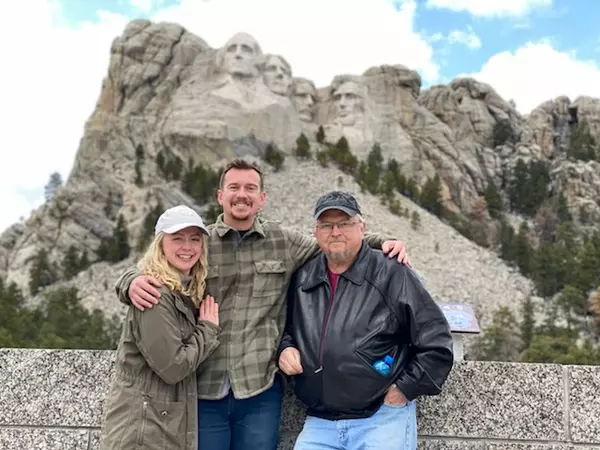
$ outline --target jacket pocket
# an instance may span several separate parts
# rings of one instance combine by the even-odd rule
[[[345,412],[360,413],[380,403],[387,390],[393,381],[392,377],[388,378],[377,372],[361,354],[355,350],[346,356],[343,363],[343,369],[339,368],[334,369],[325,367],[323,371],[323,387],[324,403],[331,409]]]
[[[158,401],[148,397],[144,397],[141,404],[141,418],[139,425],[136,442],[137,448],[142,448],[150,450],[164,450],[174,448],[185,448],[187,432],[187,425],[185,419],[185,402],[168,402]]]
[[[262,261],[254,261],[256,275],[255,273],[253,288],[253,297],[267,297],[277,295],[277,296],[281,295],[284,277],[286,270],[284,261],[278,260],[264,260]]]
[[[322,371],[316,373],[312,368],[308,370],[305,366],[304,373],[293,377],[294,389],[297,398],[308,408],[317,408],[323,404],[323,375]]]

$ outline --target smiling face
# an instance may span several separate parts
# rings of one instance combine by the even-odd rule
[[[221,188],[218,192],[217,198],[220,205],[222,206],[224,214],[224,222],[235,229],[246,230],[250,228],[259,209],[263,207],[266,197],[266,193],[261,190],[261,178],[258,172],[252,169],[240,169],[232,168],[227,171],[224,176]]]
[[[352,217],[340,210],[332,209],[324,212],[320,215],[315,226],[314,233],[320,248],[325,254],[328,260],[338,263],[348,262],[353,260],[358,253],[361,247],[365,229],[364,223],[357,217]]]
[[[198,227],[190,226],[172,234],[165,234],[162,241],[162,250],[168,262],[172,266],[183,275],[189,275],[192,268],[199,260],[203,251],[203,233]]]

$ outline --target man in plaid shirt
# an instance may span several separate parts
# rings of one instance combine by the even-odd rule
[[[319,248],[314,238],[282,227],[274,222],[263,221],[255,216],[266,200],[262,173],[258,167],[240,158],[227,165],[221,177],[218,200],[224,211],[209,229],[207,243],[209,267],[206,282],[206,293],[211,295],[218,301],[221,327],[220,345],[202,365],[197,374],[198,388],[199,450],[276,450],[278,442],[282,392],[282,385],[277,373],[275,356],[285,323],[285,295],[292,273],[316,254]],[[142,311],[159,301],[158,281],[149,276],[141,276],[134,266],[122,274],[116,284],[116,290],[121,302],[133,305]],[[373,247],[380,248],[391,257],[396,256],[399,263],[409,262],[402,241],[384,240],[376,235],[369,235],[364,238]]]

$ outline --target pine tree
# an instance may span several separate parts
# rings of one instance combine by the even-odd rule
[[[296,145],[295,156],[299,159],[310,159],[312,155],[311,156],[311,151],[310,144],[306,136],[302,132],[296,140]]]
[[[56,274],[49,260],[49,256],[46,250],[42,248],[33,258],[33,263],[30,269],[29,278],[29,287],[31,295],[35,295],[43,288],[50,285],[56,281]]]
[[[412,177],[407,180],[406,187],[406,193],[402,193],[411,199],[416,201],[419,198],[420,194],[419,188],[415,181]]]
[[[559,292],[564,286],[567,273],[566,258],[566,250],[555,244],[542,242],[536,250],[533,263],[533,279],[539,294],[544,297],[549,297]]]
[[[54,196],[56,190],[63,186],[63,182],[60,173],[54,171],[50,176],[50,178],[44,189],[44,195],[46,201],[50,201]]]
[[[221,171],[217,172],[208,167],[199,165],[187,171],[182,180],[182,190],[194,198],[195,201],[199,204],[204,204],[215,198],[218,187]]]
[[[135,170],[136,177],[135,178],[135,184],[139,187],[143,186],[143,179],[141,171],[141,167],[145,158],[143,146],[139,143],[136,148],[135,155],[136,155]]]
[[[317,151],[316,154],[316,159],[320,166],[324,168],[328,166],[329,157],[326,151]]]
[[[107,197],[103,210],[106,217],[111,218],[112,218],[113,198],[112,192],[110,191],[109,190]]]
[[[493,312],[492,324],[486,329],[483,337],[478,340],[478,359],[489,361],[517,361],[519,358],[519,350],[523,346],[518,331],[518,325],[513,313],[506,307],[502,307]]]
[[[266,148],[263,160],[274,168],[275,172],[278,172],[283,167],[284,159],[284,155],[278,150],[274,148],[273,144],[269,143]]]
[[[180,157],[176,155],[171,155],[168,159],[165,165],[164,174],[165,178],[169,181],[180,180],[183,169],[183,162]]]
[[[84,270],[88,268],[90,264],[88,257],[88,254],[86,249],[84,249],[81,255],[80,259],[79,266],[81,270]]]
[[[529,228],[526,222],[522,222],[518,233],[515,237],[513,245],[514,253],[514,259],[522,274],[527,276],[532,272],[533,260],[533,253],[529,241]]]
[[[442,216],[444,210],[441,195],[441,181],[439,176],[437,173],[433,179],[428,179],[421,190],[420,197],[420,204],[427,210],[434,214],[438,217]]]
[[[493,127],[492,136],[492,147],[494,147],[508,143],[514,142],[515,138],[515,133],[513,128],[509,120],[505,119],[496,122]]]
[[[151,209],[146,215],[142,224],[142,225],[136,248],[139,252],[144,251],[149,244],[154,234],[154,229],[157,221],[160,216],[164,211],[162,203],[158,201],[154,208]]]
[[[488,180],[488,182],[484,195],[489,213],[492,218],[499,218],[503,208],[501,196],[493,180]]]
[[[595,160],[599,160],[600,158],[595,140],[590,131],[589,125],[584,119],[573,126],[571,130],[571,135],[568,149],[567,150],[567,156],[570,158],[584,161]]]
[[[222,211],[222,209],[220,205],[216,203],[212,202],[213,203],[210,203],[208,208],[204,216],[206,224],[212,224],[216,222],[218,218]]]
[[[131,249],[129,245],[129,235],[123,215],[121,214],[117,218],[117,223],[113,231],[113,235],[105,242],[102,242],[97,252],[100,259],[112,262],[117,262],[127,258],[129,256]]]
[[[526,215],[533,216],[538,208],[548,197],[548,185],[550,181],[550,176],[546,164],[540,161],[531,161],[528,166],[522,159],[519,159],[515,167],[513,177],[510,183],[508,191],[510,201],[513,208],[517,211]]]
[[[315,136],[316,140],[319,144],[324,144],[325,140],[325,133],[323,128],[324,127],[320,125],[318,128],[318,131],[317,131]]]
[[[534,337],[535,331],[534,304],[531,297],[526,297],[521,306],[521,321],[519,325],[521,339],[523,343],[523,348],[527,348],[531,343]]]
[[[76,276],[81,270],[81,261],[78,250],[74,245],[70,245],[67,249],[63,257],[62,264],[61,263],[63,277],[68,280]]]
[[[417,211],[413,211],[411,217],[411,227],[413,230],[417,230],[420,229],[421,225],[421,219],[419,214]]]
[[[502,258],[506,261],[511,262],[515,261],[516,257],[515,242],[515,234],[514,230],[511,225],[503,221],[502,220],[500,231],[500,254]]]
[[[160,172],[164,174],[165,168],[166,159],[162,149],[157,153],[156,162],[158,168]]]
[[[556,213],[558,217],[561,222],[572,221],[572,216],[569,210],[568,201],[563,191],[561,191],[558,195],[555,208],[556,209]]]

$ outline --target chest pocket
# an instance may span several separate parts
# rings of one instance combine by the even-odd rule
[[[284,276],[286,272],[286,268],[284,262],[280,260],[265,260],[261,261],[255,261],[255,273],[253,285],[253,297],[264,297],[276,295],[280,295],[282,291]]]

